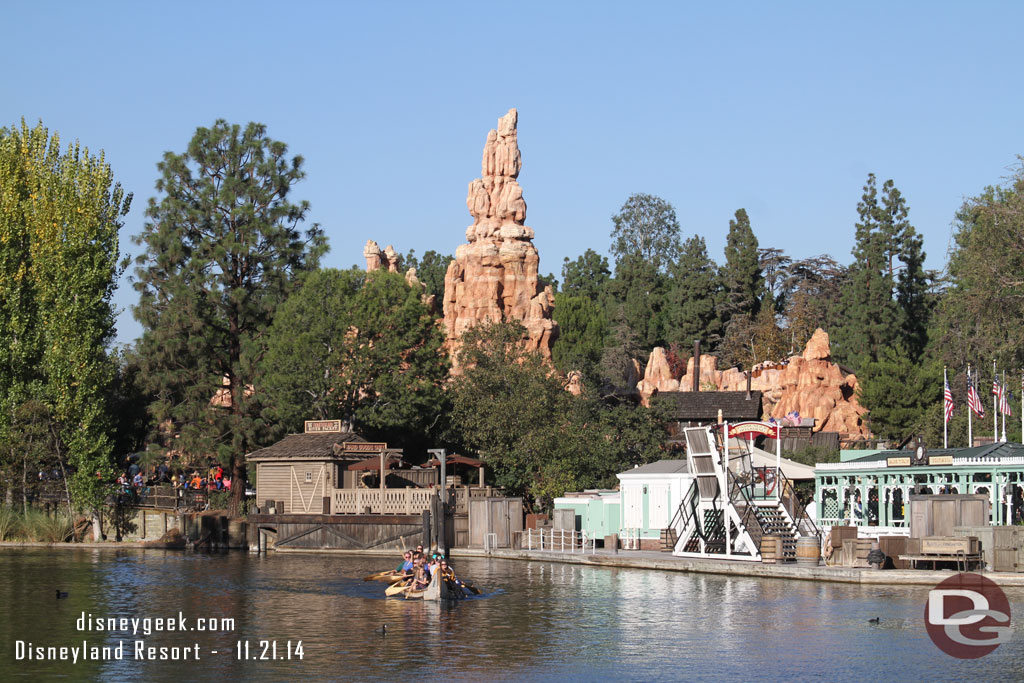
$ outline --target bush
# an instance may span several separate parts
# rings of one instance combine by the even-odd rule
[[[74,525],[73,518],[65,512],[56,513],[50,516],[37,509],[29,509],[21,518],[22,531],[21,535],[23,539],[32,542],[48,542],[52,543],[69,541],[73,534]]]

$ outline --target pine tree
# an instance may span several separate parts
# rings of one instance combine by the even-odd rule
[[[558,369],[564,373],[575,370],[583,373],[586,383],[590,384],[599,380],[598,366],[602,353],[610,338],[610,325],[603,309],[586,296],[560,293],[555,295],[555,306],[553,312],[553,317],[559,326],[560,333],[552,348],[552,359]]]
[[[679,260],[671,269],[672,279],[666,302],[666,342],[686,347],[698,338],[711,345],[718,343],[722,332],[715,305],[719,295],[719,280],[716,264],[709,258],[704,237],[694,236],[684,242]]]
[[[607,258],[588,248],[585,252],[574,261],[570,261],[567,256],[564,260],[561,273],[563,281],[562,286],[562,293],[573,296],[584,296],[596,303],[601,303],[605,301],[608,295],[608,287],[611,277],[611,273]]]
[[[239,512],[247,478],[244,457],[266,439],[266,428],[260,416],[260,364],[274,311],[296,287],[302,273],[314,269],[327,246],[318,225],[302,234],[299,229],[309,205],[288,201],[292,186],[304,177],[301,157],[287,158],[286,144],[267,138],[265,126],[251,122],[243,129],[219,119],[211,128],[199,128],[184,154],[167,153],[158,165],[160,199],[151,199],[143,232],[136,240],[145,249],[135,262],[140,301],[133,311],[145,330],[138,346],[148,388],[158,396],[151,413],[158,424],[170,420],[177,433],[175,449],[194,459],[217,456],[232,474],[232,512]]]
[[[747,212],[741,208],[735,212],[735,218],[730,221],[725,252],[725,264],[721,270],[721,277],[724,294],[721,315],[726,325],[735,316],[756,317],[760,306],[760,298],[764,290],[765,283],[760,264],[758,242],[752,230]]]

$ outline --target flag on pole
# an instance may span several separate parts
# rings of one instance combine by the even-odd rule
[[[967,402],[970,409],[979,417],[984,417],[986,412],[974,385],[973,378],[968,376]]]
[[[953,413],[954,407],[953,397],[948,382],[948,378],[944,382],[944,409],[945,423],[948,424],[951,419]]]
[[[1012,392],[1004,392],[1006,391],[1000,393],[1000,412],[1004,415],[1012,416],[1012,412],[1010,402],[1012,399]]]
[[[1002,388],[999,383],[998,379],[994,379],[991,393],[995,396],[997,400],[1001,400],[1002,396]]]

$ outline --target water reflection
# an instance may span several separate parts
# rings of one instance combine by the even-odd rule
[[[457,560],[457,570],[485,590],[485,596],[447,605],[383,598],[384,584],[360,579],[390,564],[374,558],[321,555],[207,555],[168,551],[65,551],[1,549],[0,554],[0,599],[6,619],[0,620],[0,679],[64,676],[71,680],[285,679],[407,680],[411,677],[504,680],[682,679],[766,680],[895,676],[944,679],[980,676],[997,679],[1024,677],[1024,639],[1015,639],[984,659],[964,663],[943,655],[929,642],[922,623],[926,590],[867,587],[578,566],[536,561]],[[73,645],[85,638],[95,645],[110,644],[142,638],[155,647],[200,643],[203,660],[195,662],[14,662],[14,640],[23,639],[46,645]],[[169,616],[233,618],[233,629],[144,635],[77,632],[75,622],[82,611],[98,616],[139,618]],[[303,643],[304,659],[237,661],[238,641],[249,642],[252,656],[261,654],[260,641],[276,641],[278,657],[284,657],[288,641]],[[1009,591],[1013,611],[1024,615],[1024,592]],[[53,599],[57,587],[70,592],[67,600]]]

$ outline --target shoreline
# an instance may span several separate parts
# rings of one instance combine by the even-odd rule
[[[489,558],[528,561],[541,561],[597,567],[640,569],[687,573],[879,586],[933,586],[958,572],[951,570],[879,570],[831,566],[803,566],[792,564],[765,564],[746,561],[675,557],[667,553],[644,551],[599,552],[587,554],[529,550],[453,548],[448,551],[451,558]],[[62,543],[0,541],[0,550],[27,548],[76,549],[182,550],[178,548],[148,547],[136,542]],[[314,549],[274,550],[278,554],[323,554],[392,557],[397,554],[393,550]],[[984,576],[1001,587],[1024,588],[1024,573],[983,572]]]

